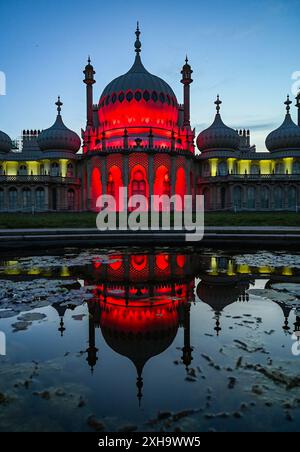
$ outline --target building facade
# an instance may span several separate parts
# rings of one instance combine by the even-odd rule
[[[124,201],[119,198],[119,187],[127,187],[129,197],[133,195],[143,195],[150,201],[152,195],[178,195],[182,201],[186,194],[193,195],[204,194],[206,210],[255,211],[297,211],[300,206],[300,92],[296,99],[298,111],[298,125],[293,122],[290,112],[292,102],[288,97],[286,101],[286,116],[282,125],[267,136],[266,145],[269,152],[258,152],[251,143],[249,130],[236,131],[223,123],[220,111],[222,103],[218,95],[216,102],[216,114],[213,124],[196,137],[190,121],[190,88],[193,72],[187,58],[182,70],[183,104],[179,103],[173,90],[165,81],[147,71],[141,60],[141,48],[139,26],[136,31],[135,54],[134,64],[128,72],[112,81],[104,90],[98,103],[94,105],[95,72],[90,60],[84,70],[84,82],[86,86],[87,120],[85,128],[81,132],[81,138],[64,124],[61,113],[62,102],[59,97],[57,103],[57,118],[52,127],[43,131],[23,130],[20,147],[16,146],[4,132],[0,132],[0,212],[65,211],[97,211],[97,198],[102,194],[113,195],[116,201],[116,210],[122,210]],[[184,207],[182,202],[177,208]]]

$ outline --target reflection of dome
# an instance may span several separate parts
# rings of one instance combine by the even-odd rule
[[[290,106],[291,102],[288,95],[287,101],[285,103],[287,107],[287,113],[284,121],[280,127],[273,131],[269,134],[266,140],[266,146],[269,151],[274,151],[278,150],[282,151],[287,150],[300,150],[300,127],[294,123],[289,112],[290,110]]]
[[[1,131],[0,132],[0,153],[4,153],[9,152],[12,148],[12,142],[9,136],[5,133]]]
[[[170,302],[162,305],[148,305],[144,307],[136,307],[134,303],[127,306],[113,305],[105,303],[100,303],[101,307],[101,316],[100,325],[103,337],[109,347],[117,353],[129,359],[135,365],[137,372],[137,378],[138,398],[141,402],[143,383],[142,374],[145,364],[153,357],[159,355],[169,348],[175,339],[179,325],[179,302],[174,303]]]
[[[213,123],[210,127],[203,131],[198,135],[197,142],[198,149],[201,151],[214,150],[220,149],[221,150],[237,150],[239,147],[239,135],[234,129],[230,128],[223,123],[220,113],[219,114],[221,102],[218,95],[217,101],[215,103],[217,106],[217,113],[215,119]]]
[[[43,150],[64,150],[73,152],[77,152],[80,148],[81,144],[81,140],[77,134],[71,130],[67,128],[63,122],[60,112],[61,112],[61,106],[63,105],[59,98],[56,104],[58,107],[58,113],[57,118],[53,126],[45,130],[39,135],[38,139],[38,143],[42,151]]]
[[[240,297],[244,295],[245,291],[249,288],[249,283],[243,281],[233,280],[227,281],[222,277],[218,278],[214,276],[212,280],[206,279],[202,279],[197,288],[197,294],[200,299],[205,303],[209,305],[212,309],[219,312],[221,311],[231,304],[239,300]]]
[[[99,117],[100,123],[104,125],[106,129],[113,128],[119,128],[139,126],[167,128],[171,130],[177,124],[178,118],[178,105],[176,97],[170,86],[162,79],[148,72],[143,65],[140,57],[141,47],[141,43],[139,39],[140,32],[138,27],[136,34],[137,38],[135,45],[136,56],[134,64],[128,72],[112,81],[104,90],[101,96],[99,104]]]
[[[136,307],[132,305],[127,307],[123,306],[116,306],[103,304],[101,316],[101,328],[103,336],[109,346],[116,352],[129,358],[135,365],[139,374],[141,374],[143,367],[149,359],[162,353],[171,345],[176,335],[179,324],[178,303],[170,303],[158,306]]]

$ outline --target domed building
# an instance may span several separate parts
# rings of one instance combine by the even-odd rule
[[[135,52],[135,60],[129,71],[113,80],[103,91],[98,104],[93,106],[93,88],[95,72],[89,61],[85,71],[85,78],[84,82],[87,86],[87,128],[82,133],[84,154],[89,160],[86,185],[87,198],[85,208],[96,211],[96,201],[101,194],[115,195],[117,208],[121,209],[121,202],[118,198],[119,187],[128,187],[128,196],[143,195],[150,201],[150,196],[165,194],[169,195],[178,194],[182,196],[190,193],[194,184],[192,167],[194,154],[194,133],[190,125],[190,108],[189,91],[192,71],[187,61],[182,71],[182,82],[184,86],[185,104],[179,106],[175,93],[165,81],[149,72],[144,66],[141,59],[141,50],[140,31],[138,26],[136,33]]]
[[[78,176],[79,172],[79,157],[76,153],[81,148],[81,140],[79,136],[64,125],[61,113],[62,102],[59,97],[56,103],[58,115],[52,127],[43,131],[37,130],[24,130],[21,137],[22,147],[21,153],[18,149],[13,149],[13,144],[7,135],[0,133],[0,211],[12,212],[17,211],[28,212],[61,211],[73,211],[80,210],[81,196],[81,180]]]
[[[190,89],[192,82],[193,71],[187,57],[182,68],[180,82],[183,86],[183,103],[179,101],[172,87],[164,80],[148,71],[142,61],[141,31],[138,25],[134,45],[134,60],[130,69],[110,82],[97,97],[98,102],[94,103],[95,70],[89,58],[84,71],[84,83],[86,87],[86,126],[81,131],[81,140],[76,133],[65,126],[61,114],[62,103],[60,97],[56,103],[58,111],[55,123],[47,130],[24,130],[19,141],[12,141],[4,132],[0,132],[0,212],[81,211],[98,211],[97,202],[100,195],[113,195],[115,202],[115,210],[123,210],[125,200],[120,198],[120,188],[127,188],[128,197],[135,195],[145,195],[148,209],[153,195],[178,195],[174,209],[183,210],[186,194],[191,196],[195,204],[195,195],[204,195],[206,211],[298,211],[300,202],[300,92],[295,100],[298,113],[297,125],[292,119],[290,98],[285,102],[287,111],[283,124],[277,129],[270,133],[266,140],[267,152],[258,151],[251,143],[250,129],[237,130],[226,124],[225,112],[220,113],[222,101],[217,97],[215,119],[209,127],[199,133],[196,142],[199,151],[195,150],[195,130],[191,125],[190,113],[191,109]],[[154,210],[162,210],[160,203],[154,205]]]

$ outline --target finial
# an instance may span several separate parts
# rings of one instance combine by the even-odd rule
[[[217,113],[218,115],[220,112],[220,107],[222,103],[222,101],[220,99],[219,95],[217,95],[217,100],[215,102]]]
[[[186,60],[185,61],[187,65],[189,60],[188,59],[188,55],[186,55]]]
[[[287,99],[284,104],[286,105],[286,110],[288,115],[290,111],[290,106],[292,103],[290,99],[289,95],[287,95]]]
[[[63,107],[63,102],[62,104],[60,96],[58,96],[58,100],[55,104],[57,107],[58,114],[60,117],[61,110],[62,105]]]
[[[135,34],[136,34],[135,51],[138,55],[141,51],[141,49],[142,45],[140,40],[140,36],[141,34],[139,26],[139,22],[137,22],[137,28]]]
[[[91,64],[91,59],[89,54],[88,59],[88,64]]]

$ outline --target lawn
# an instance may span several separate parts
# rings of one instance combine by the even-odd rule
[[[92,228],[96,227],[95,220],[97,215],[88,211],[83,213],[47,213],[34,215],[21,213],[4,213],[0,214],[0,229],[57,228]],[[216,212],[210,212],[205,215],[205,222],[206,226],[300,226],[300,213],[285,212],[263,213],[256,212],[254,213],[244,213]]]

